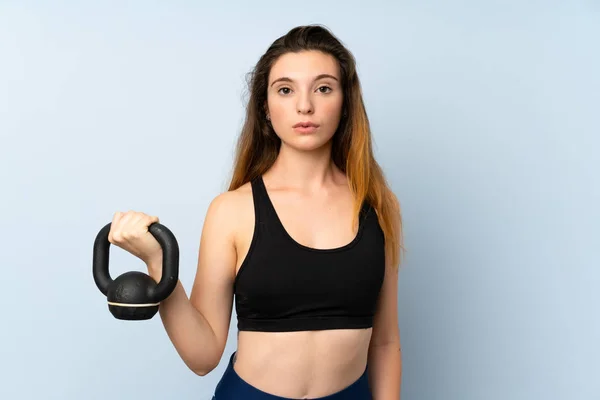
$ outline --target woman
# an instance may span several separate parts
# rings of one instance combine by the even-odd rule
[[[398,201],[387,185],[381,169],[373,157],[370,132],[353,55],[326,29],[317,25],[296,27],[275,41],[259,61],[252,75],[246,121],[240,136],[230,189],[214,198],[208,209],[202,231],[196,275],[189,299],[181,283],[159,308],[162,322],[179,355],[190,369],[202,377],[212,371],[222,359],[228,334],[234,297],[238,320],[238,345],[215,391],[214,400],[246,399],[398,399],[400,395],[401,356],[397,311],[397,278],[402,242],[401,216]],[[146,228],[159,218],[133,211],[114,215],[109,241],[143,259],[156,282],[161,278],[162,249]]]

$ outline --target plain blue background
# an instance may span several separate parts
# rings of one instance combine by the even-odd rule
[[[332,29],[356,56],[378,157],[402,205],[407,253],[400,276],[399,313],[404,365],[402,400],[516,400],[549,399],[590,400],[600,398],[599,252],[600,6],[597,1],[417,1],[270,2],[116,1],[0,2],[0,136],[2,311],[0,335],[0,399],[209,399],[235,346],[235,311],[226,351],[219,368],[201,379],[184,367],[158,319],[135,323],[114,320],[91,277],[92,240],[116,211],[137,210],[157,215],[177,235],[181,249],[181,279],[188,294],[194,277],[200,233],[208,203],[227,186],[235,141],[242,123],[246,74],[271,42],[297,24],[321,23]],[[119,249],[111,250],[112,274],[145,267],[138,260]]]

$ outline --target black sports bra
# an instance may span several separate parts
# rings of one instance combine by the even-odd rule
[[[384,237],[374,210],[367,203],[361,210],[358,233],[351,242],[341,247],[330,249],[314,249],[298,243],[287,233],[272,204],[261,176],[251,181],[255,216],[254,231],[249,251],[239,270],[234,283],[235,304],[238,321],[238,329],[242,331],[290,331],[365,328],[372,327],[375,310],[385,271]]]

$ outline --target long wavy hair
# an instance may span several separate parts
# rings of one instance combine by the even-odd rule
[[[339,64],[343,97],[343,105],[342,116],[337,130],[332,139],[332,159],[336,166],[346,174],[354,199],[354,211],[353,226],[356,226],[363,202],[368,202],[375,210],[385,238],[386,250],[391,257],[390,263],[397,267],[400,263],[400,250],[404,249],[402,237],[402,217],[398,222],[397,217],[400,213],[400,205],[387,183],[382,169],[373,156],[371,131],[362,96],[362,92],[354,57],[348,49],[326,28],[318,24],[294,27],[286,34],[274,41],[247,76],[247,81],[249,96],[244,123],[237,144],[232,174],[228,190],[234,190],[266,172],[274,163],[278,155],[281,142],[266,117],[266,105],[269,74],[272,66],[279,57],[289,52],[298,52],[314,50],[333,56]]]

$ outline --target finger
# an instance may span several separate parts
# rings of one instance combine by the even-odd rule
[[[134,238],[139,234],[140,228],[139,223],[140,217],[140,213],[132,210],[126,212],[121,220],[120,226],[121,230],[121,236],[123,240],[127,241]]]
[[[157,219],[156,217],[144,214],[144,216],[142,222],[144,230],[144,233],[149,232],[149,229],[151,225],[157,221]]]
[[[123,214],[123,216],[120,221],[120,225],[121,229],[125,232],[130,232],[135,229],[136,223],[136,221],[139,217],[138,213],[132,210],[130,210]]]
[[[109,242],[114,244],[114,234],[119,228],[119,223],[123,216],[123,212],[115,212],[112,219],[111,224],[111,226],[108,237]]]
[[[134,229],[139,229],[140,225],[144,223],[146,218],[146,214],[139,212],[132,212],[129,219],[128,220],[128,225]]]
[[[115,212],[113,216],[112,223],[113,225],[118,223],[123,216],[125,214],[122,212]]]

